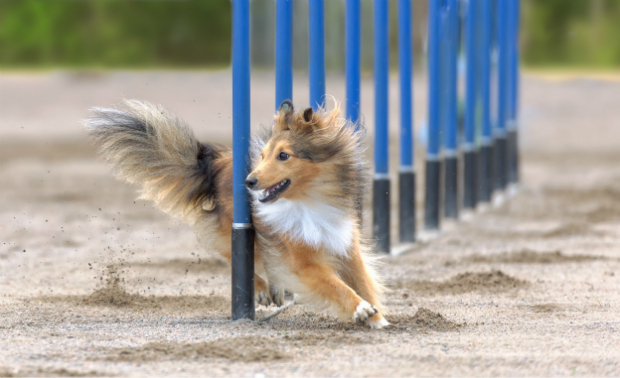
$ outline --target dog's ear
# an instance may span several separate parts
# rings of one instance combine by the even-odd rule
[[[295,122],[292,127],[298,132],[306,134],[311,133],[317,130],[320,126],[319,118],[314,114],[312,106],[304,110],[303,112],[299,112],[295,117]]]
[[[310,122],[312,121],[313,112],[313,108],[311,107],[310,107],[304,110],[303,117],[305,121],[309,123]]]
[[[285,100],[281,104],[275,117],[274,118],[275,123],[274,124],[274,131],[282,131],[289,130],[292,120],[294,113],[294,108],[292,102],[289,100]]]
[[[294,112],[294,108],[292,102],[289,100],[284,100],[280,106],[278,112],[280,114],[291,114]]]

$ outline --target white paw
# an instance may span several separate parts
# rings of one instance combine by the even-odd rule
[[[267,306],[271,305],[272,301],[271,294],[267,291],[261,291],[257,293],[256,292],[255,298],[256,302],[261,305]]]
[[[379,311],[375,307],[366,301],[362,301],[357,307],[353,315],[352,319],[354,322],[358,322],[365,321],[369,318],[377,313]]]
[[[377,321],[370,320],[368,321],[368,325],[373,329],[380,329],[390,325],[390,323],[384,318],[382,318]]]

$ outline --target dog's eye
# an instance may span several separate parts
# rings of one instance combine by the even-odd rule
[[[278,156],[278,160],[283,161],[288,160],[290,156],[288,156],[290,155],[284,152],[281,152]]]

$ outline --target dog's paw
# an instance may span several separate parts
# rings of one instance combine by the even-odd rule
[[[270,293],[266,290],[262,290],[257,292],[256,291],[255,298],[256,302],[261,305],[267,306],[271,305],[272,301],[272,298]]]
[[[285,291],[279,287],[275,285],[270,285],[269,288],[271,299],[276,306],[280,307],[284,305],[285,299]]]
[[[380,329],[391,325],[381,314],[377,313],[377,314],[369,319],[367,323],[373,329]]]
[[[355,322],[361,322],[367,320],[378,312],[377,308],[372,305],[366,301],[362,301],[357,307],[353,315],[352,320]]]

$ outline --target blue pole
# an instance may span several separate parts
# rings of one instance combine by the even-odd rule
[[[375,174],[380,175],[388,175],[388,138],[388,123],[389,53],[389,0],[374,0],[375,36],[374,62],[375,94]]]
[[[458,140],[458,99],[457,95],[458,67],[458,0],[448,0],[447,23],[445,31],[448,33],[447,37],[446,54],[445,59],[447,59],[446,66],[446,80],[447,78],[446,89],[447,113],[444,136],[444,145],[445,149],[444,154],[449,157],[456,156]]]
[[[519,177],[518,129],[518,98],[519,76],[519,33],[520,11],[520,0],[510,0],[510,93],[510,123],[508,129],[508,155],[509,159],[508,168],[508,182],[515,183],[519,182]]]
[[[275,59],[276,81],[276,100],[275,109],[278,110],[283,101],[288,100],[292,101],[292,15],[293,0],[276,0],[276,55]]]
[[[389,157],[388,153],[389,145],[388,115],[389,87],[389,0],[374,0],[375,35],[374,44],[375,111],[375,149],[374,153],[375,163],[375,172],[373,188],[373,199],[374,209],[373,213],[374,235],[379,251],[389,254],[390,248],[390,184],[388,172],[389,164]]]
[[[480,0],[480,16],[481,34],[479,50],[481,115],[480,166],[479,187],[479,199],[483,202],[490,202],[494,186],[494,182],[493,178],[494,174],[493,168],[494,162],[494,150],[491,117],[491,103],[490,99],[491,83],[491,51],[492,29],[492,0]]]
[[[441,61],[440,57],[441,43],[441,0],[429,0],[428,61],[429,89],[429,125],[427,156],[427,160],[439,160],[441,124],[440,123],[441,82]]]
[[[491,0],[481,0],[481,36],[479,57],[480,59],[480,78],[481,112],[482,130],[481,145],[491,145],[493,137],[491,118],[491,103],[490,99],[491,83],[491,50],[492,28]]]
[[[445,88],[445,94],[446,106],[444,130],[445,197],[444,204],[444,213],[447,218],[458,218],[459,209],[458,192],[459,194],[458,170],[458,70],[459,28],[459,0],[447,0],[447,12],[445,32],[447,33],[445,45],[445,56],[441,58],[445,60],[445,75],[446,79]]]
[[[466,75],[465,92],[464,135],[463,152],[464,150],[464,187],[463,206],[466,208],[475,208],[478,201],[479,150],[476,144],[477,114],[479,102],[479,47],[480,41],[478,40],[480,19],[479,15],[480,7],[480,0],[469,0],[467,7],[465,25]]]
[[[233,176],[233,223],[231,232],[232,252],[232,320],[244,318],[254,319],[255,315],[254,300],[254,232],[252,225],[250,205],[245,180],[250,170],[250,30],[250,9],[249,0],[233,0],[233,49],[232,53],[233,81]]]
[[[518,105],[519,101],[518,97],[519,89],[519,41],[520,19],[520,0],[512,0],[512,34],[511,38],[512,46],[512,82],[511,86],[512,90],[511,101],[511,115],[513,120],[517,120],[518,116]]]
[[[478,21],[477,13],[479,2],[478,0],[469,0],[466,16],[466,33],[465,37],[466,49],[466,75],[464,127],[464,141],[463,150],[468,151],[475,149],[476,123],[476,107],[478,102],[478,98],[477,94],[478,90],[477,80],[478,62],[478,44],[476,32]]]
[[[411,0],[398,0],[398,47],[400,82],[400,122],[400,152],[399,187],[399,230],[400,242],[415,242],[416,232],[415,212],[416,214],[415,193],[414,147],[413,124],[412,77],[413,66],[412,61],[412,51]]]
[[[412,117],[413,113],[412,90],[412,51],[411,0],[398,0],[398,22],[399,36],[398,47],[400,82],[400,99],[401,105],[400,114],[401,118],[400,137],[400,164],[401,170],[412,170],[414,162],[413,147]]]
[[[495,169],[495,189],[502,190],[506,187],[507,181],[507,162],[506,123],[508,119],[509,105],[509,57],[508,28],[509,30],[508,4],[510,0],[497,0],[497,20],[496,33],[498,57],[497,71],[498,83],[497,123],[495,131],[495,146],[496,150]]]
[[[361,37],[360,21],[361,17],[360,0],[346,0],[345,19],[345,41],[346,39],[345,48],[346,94],[346,118],[352,122],[357,123],[359,119],[360,105],[360,65],[361,51],[360,47]]]
[[[441,133],[441,104],[443,87],[441,78],[442,74],[441,48],[442,40],[442,0],[429,0],[428,37],[428,60],[429,92],[428,141],[426,162],[425,207],[425,228],[431,230],[440,229],[440,201],[441,163],[440,159]]]
[[[324,106],[325,100],[325,51],[324,18],[324,0],[309,0],[309,70],[310,104],[315,110]]]

